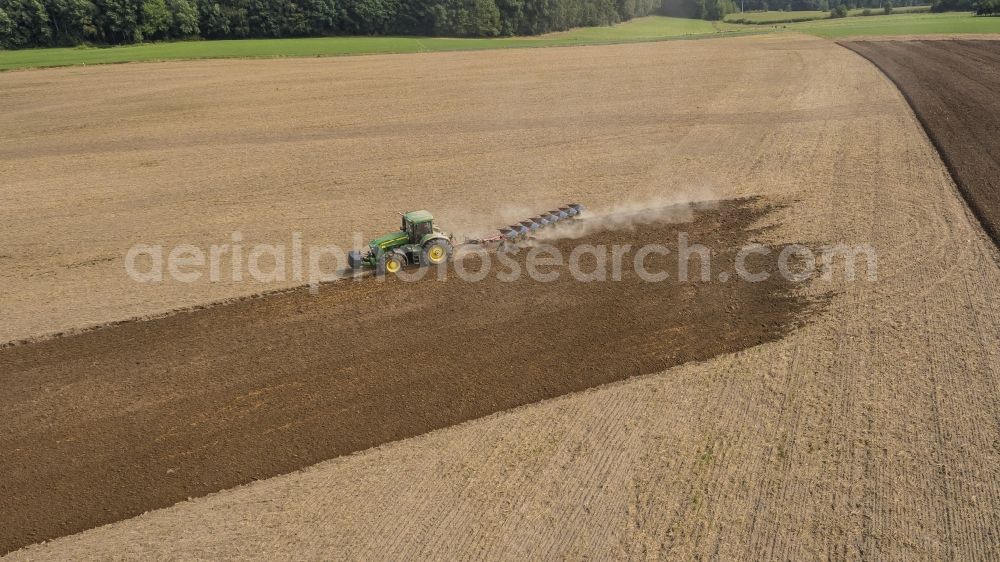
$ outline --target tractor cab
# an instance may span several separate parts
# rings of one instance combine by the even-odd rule
[[[425,236],[434,232],[432,215],[427,210],[418,210],[403,214],[401,228],[407,235],[408,239],[411,244],[419,244]]]

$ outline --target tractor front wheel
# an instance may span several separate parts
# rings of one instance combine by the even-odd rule
[[[438,238],[429,241],[423,246],[422,261],[422,265],[439,265],[446,262],[451,256],[453,249],[452,245],[446,240]]]
[[[406,258],[402,253],[393,251],[383,255],[379,262],[378,273],[382,274],[389,273],[394,274],[399,272],[406,264]]]

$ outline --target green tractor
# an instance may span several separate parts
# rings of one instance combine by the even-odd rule
[[[348,252],[348,264],[351,269],[374,268],[377,274],[396,273],[409,264],[422,266],[442,264],[449,260],[453,253],[453,244],[450,237],[436,228],[433,223],[433,216],[426,210],[410,211],[402,215],[402,222],[400,230],[378,237],[370,242],[367,252],[363,254],[359,251]]]

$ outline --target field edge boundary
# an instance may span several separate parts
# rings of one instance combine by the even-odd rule
[[[959,179],[955,164],[945,151],[939,138],[923,116],[918,110],[912,97],[890,73],[878,62],[852,47],[852,43],[871,42],[878,42],[864,39],[857,40],[837,40],[837,44],[872,64],[883,76],[889,80],[906,101],[911,113],[919,122],[924,133],[931,143],[945,167],[965,206],[971,213],[982,232],[1000,249],[1000,228],[995,228],[990,225],[982,209],[976,202],[965,183]]]
[[[13,72],[36,71],[50,69],[95,66],[108,66],[112,65],[219,60],[271,60],[329,58],[398,55],[421,55],[433,53],[462,53],[551,48],[563,48],[623,45],[691,40],[718,39],[772,34],[782,32],[778,30],[751,30],[717,31],[710,33],[699,33],[660,37],[588,41],[572,44],[543,44],[544,39],[537,39],[542,44],[534,45],[518,45],[478,48],[474,47],[450,49],[423,49],[412,51],[395,50],[385,51],[303,54],[299,55],[266,54],[256,55],[231,55],[153,58],[142,60],[130,60],[95,62],[73,62],[62,64],[29,65],[5,68],[0,60],[0,73]],[[134,47],[155,44],[154,42],[135,45],[125,45],[101,48]],[[416,39],[424,39],[425,37],[412,36]],[[527,40],[536,40],[528,35]]]

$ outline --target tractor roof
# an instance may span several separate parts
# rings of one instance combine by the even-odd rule
[[[415,211],[412,211],[405,214],[404,217],[406,221],[414,223],[421,223],[433,220],[432,214],[425,210],[419,210]]]

